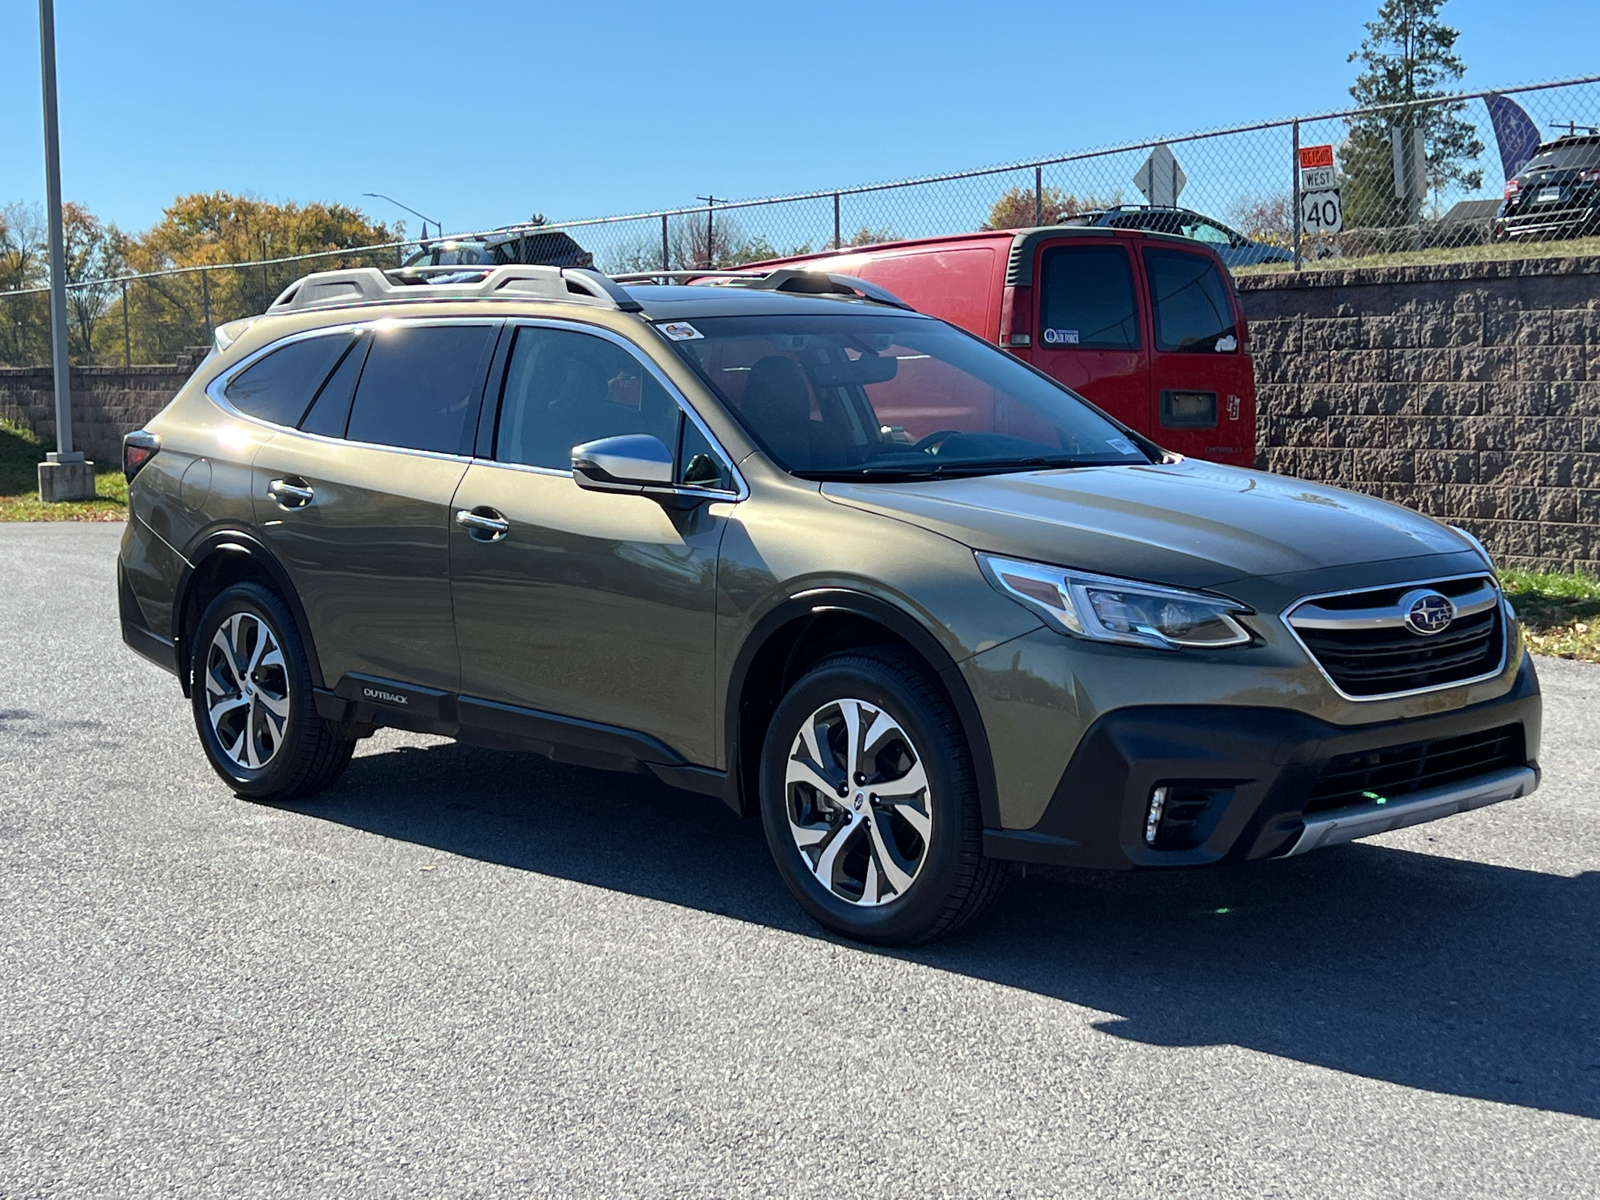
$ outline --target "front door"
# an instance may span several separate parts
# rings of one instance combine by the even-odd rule
[[[411,683],[446,693],[456,690],[458,666],[450,596],[448,535],[451,499],[467,467],[470,440],[497,325],[490,323],[432,323],[402,321],[380,327],[352,350],[323,387],[297,432],[279,434],[255,460],[255,505],[259,527],[291,577],[308,619],[326,682],[332,688],[354,675]]]
[[[732,470],[656,373],[621,340],[591,328],[553,322],[519,326],[507,365],[490,459],[474,461],[457,491],[453,508],[505,526],[452,524],[451,558],[462,695],[651,736],[695,764],[716,765],[713,665],[717,558],[728,506],[715,497],[732,498]],[[572,481],[571,446],[593,439],[632,433],[653,434],[677,452],[681,479],[689,462],[707,499],[688,507],[671,507],[646,496],[588,491]]]
[[[1075,238],[1069,244],[1044,247],[1039,264],[1039,320],[1030,362],[1137,431],[1154,438],[1147,339],[1141,327],[1139,295],[1129,250],[1119,239],[1087,243]]]

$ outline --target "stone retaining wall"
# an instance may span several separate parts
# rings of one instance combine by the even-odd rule
[[[1600,257],[1320,270],[1240,277],[1255,359],[1259,422],[1257,463],[1267,469],[1377,495],[1472,530],[1508,565],[1600,571]]]
[[[120,463],[122,435],[145,424],[171,400],[207,352],[201,348],[185,352],[176,364],[124,367],[76,367],[71,371],[74,446],[99,464]],[[53,373],[50,367],[0,368],[0,417],[27,426],[51,448],[55,446],[55,421]]]

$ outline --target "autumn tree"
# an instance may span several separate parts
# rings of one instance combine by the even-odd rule
[[[1465,102],[1422,103],[1446,94],[1445,85],[1461,79],[1467,67],[1454,50],[1459,31],[1445,25],[1438,15],[1446,0],[1384,0],[1375,20],[1365,24],[1366,36],[1349,60],[1363,65],[1349,93],[1361,108],[1401,105],[1354,121],[1341,152],[1346,224],[1355,227],[1414,223],[1420,213],[1422,196],[1402,193],[1395,180],[1393,139],[1421,138],[1426,159],[1426,186],[1436,192],[1454,184],[1472,192],[1482,186],[1482,171],[1473,165],[1485,149],[1473,124],[1462,118]]]
[[[1063,219],[1091,211],[1103,210],[1121,203],[1121,192],[1107,198],[1086,195],[1081,197],[1064,189],[1046,185],[1037,195],[1032,187],[1017,185],[1007,189],[992,205],[988,218],[979,228],[986,230],[1029,228],[1042,223],[1049,226]]]

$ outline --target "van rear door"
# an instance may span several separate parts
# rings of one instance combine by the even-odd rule
[[[1075,237],[1041,247],[1037,276],[1039,297],[1037,332],[1028,361],[1136,430],[1149,433],[1153,428],[1148,331],[1143,326],[1135,263],[1125,239],[1089,239]]]
[[[1255,415],[1253,367],[1244,343],[1244,321],[1229,281],[1214,257],[1164,240],[1141,248],[1151,306],[1151,386],[1154,411],[1150,436],[1163,446],[1189,456],[1249,467],[1255,462]]]

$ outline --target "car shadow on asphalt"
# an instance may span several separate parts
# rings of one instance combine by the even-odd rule
[[[1034,868],[1017,878],[978,924],[932,947],[878,952],[1111,1013],[1094,1025],[1108,1035],[1157,1046],[1232,1044],[1339,1071],[1436,1092],[1596,1118],[1600,1110],[1600,967],[1593,936],[1600,923],[1600,873],[1561,877],[1357,843],[1286,861],[1174,873],[1096,873]],[[359,755],[340,784],[300,812],[465,857],[625,892],[834,941],[799,912],[770,862],[759,822],[739,820],[716,800],[670,789],[647,777],[612,774],[452,743]]]

